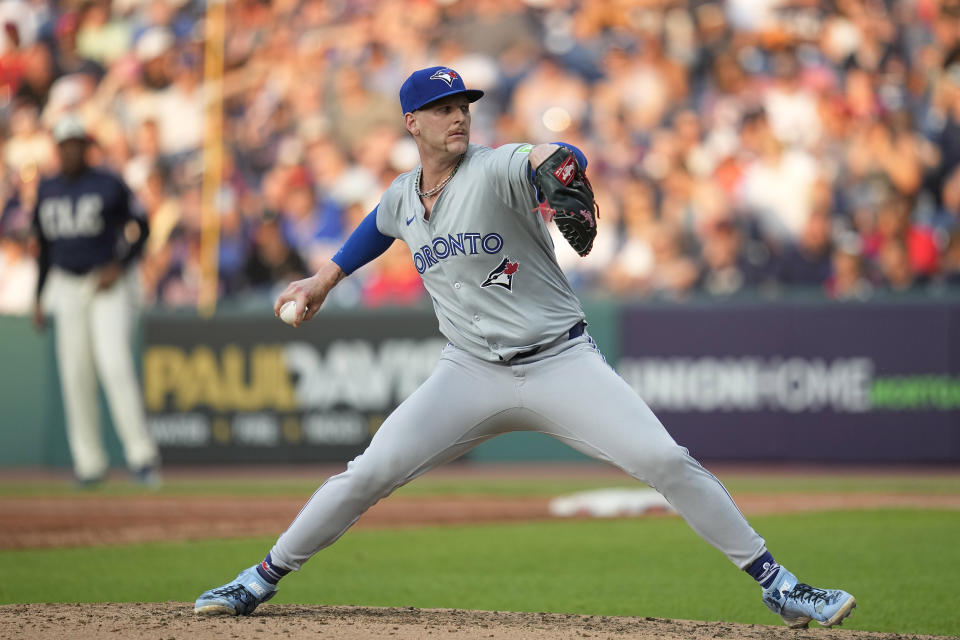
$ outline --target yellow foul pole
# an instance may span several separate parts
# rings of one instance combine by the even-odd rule
[[[202,269],[198,300],[198,312],[205,317],[210,317],[216,311],[218,292],[220,216],[219,203],[222,181],[223,149],[223,59],[225,32],[225,0],[207,0],[205,26],[204,79],[205,110],[204,119],[203,163],[201,217],[201,253]]]

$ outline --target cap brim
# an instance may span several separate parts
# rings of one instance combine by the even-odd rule
[[[469,102],[474,102],[480,99],[484,94],[484,92],[480,90],[468,90],[452,90],[434,97],[430,101],[416,107],[407,112],[410,112],[424,108],[444,98],[454,95],[462,94],[466,96]]]

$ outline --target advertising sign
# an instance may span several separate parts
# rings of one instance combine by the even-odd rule
[[[869,305],[690,306],[663,308],[625,307],[620,342],[619,373],[648,403],[675,438],[698,458],[735,460],[960,461],[960,309],[947,305]]]
[[[146,318],[143,354],[143,382],[149,429],[157,439],[165,462],[221,461],[225,462],[346,461],[361,453],[389,412],[426,379],[439,359],[440,352],[446,341],[440,337],[434,315],[422,312],[400,311],[371,314],[322,314],[296,330],[271,317],[219,317],[210,322],[199,318],[153,316]]]

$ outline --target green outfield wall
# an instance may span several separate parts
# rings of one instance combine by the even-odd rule
[[[58,426],[51,401],[60,399],[47,392],[54,382],[51,364],[52,348],[49,334],[35,332],[26,318],[0,316],[0,465],[35,464],[47,461],[45,453],[52,430]]]
[[[43,331],[36,331],[27,317],[0,316],[0,466],[41,466],[60,467],[69,466],[70,461],[54,346],[54,332],[52,324]],[[104,439],[112,461],[122,461],[120,444],[115,434],[104,396],[100,391],[100,408]]]

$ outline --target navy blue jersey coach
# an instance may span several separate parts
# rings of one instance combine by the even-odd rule
[[[90,141],[81,122],[71,114],[57,123],[53,131],[61,163],[61,173],[40,182],[33,223],[39,247],[37,301],[33,320],[40,329],[44,326],[44,307],[56,318],[56,347],[67,425],[67,433],[78,486],[89,486],[102,481],[110,464],[102,441],[96,379],[101,380],[130,471],[136,481],[151,484],[158,483],[158,450],[147,429],[140,387],[136,377],[131,345],[136,299],[136,270],[131,267],[142,252],[148,233],[148,224],[130,189],[118,176],[87,164],[86,157]]]

